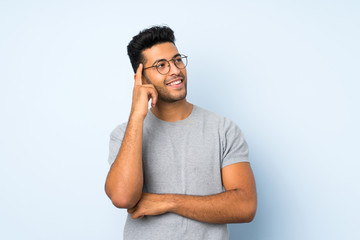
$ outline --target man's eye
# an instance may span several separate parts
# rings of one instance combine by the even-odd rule
[[[157,68],[165,68],[166,67],[166,63],[164,62],[159,63],[157,64]]]
[[[174,60],[178,63],[181,63],[182,62],[182,58],[180,57],[178,58],[177,58]]]

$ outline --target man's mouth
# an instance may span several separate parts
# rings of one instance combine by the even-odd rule
[[[170,87],[178,88],[182,87],[183,79],[182,77],[179,77],[172,80],[169,80],[171,81],[165,84],[168,86],[172,86]]]

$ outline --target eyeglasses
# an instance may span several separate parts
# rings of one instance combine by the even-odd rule
[[[170,61],[172,61],[173,61],[174,65],[179,69],[184,69],[187,65],[188,61],[186,56],[182,54],[181,54],[169,60],[169,61],[165,60],[161,60],[154,63],[154,65],[143,69],[144,70],[155,67],[160,74],[165,75],[169,73],[170,71]]]

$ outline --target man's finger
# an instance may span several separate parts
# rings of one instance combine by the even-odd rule
[[[139,213],[140,212],[135,212],[131,214],[131,217],[134,219],[140,219],[144,217],[144,215]]]
[[[158,95],[158,94],[155,88],[153,88],[153,90],[151,92],[151,97],[152,101],[151,102],[151,106],[154,107],[157,101]]]
[[[142,77],[143,65],[141,64],[139,64],[139,68],[138,66],[136,73],[135,74],[135,85],[142,85]]]
[[[154,107],[157,101],[158,95],[158,93],[154,86],[151,84],[146,84],[142,86],[145,87],[148,89],[148,100],[152,99],[151,104],[152,107]],[[147,196],[143,194],[143,196],[141,197]]]

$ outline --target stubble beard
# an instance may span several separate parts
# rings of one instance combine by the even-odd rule
[[[158,93],[158,98],[159,100],[164,102],[171,103],[179,101],[185,99],[187,95],[187,82],[184,76],[182,74],[180,75],[183,79],[183,83],[185,91],[183,94],[175,96],[170,94],[170,93],[168,90],[166,85],[165,84],[161,87],[154,85],[146,76],[145,78],[148,83],[153,84],[153,85]]]

